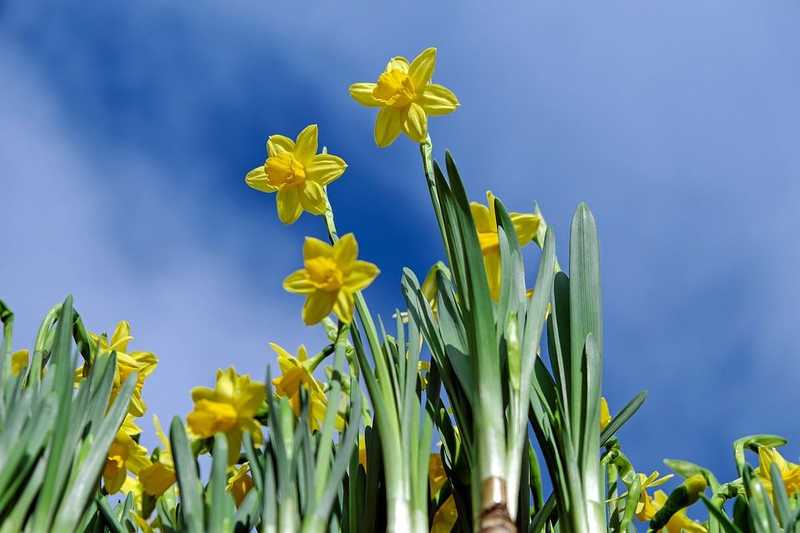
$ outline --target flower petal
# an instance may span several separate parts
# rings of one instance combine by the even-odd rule
[[[409,107],[403,127],[404,130],[408,136],[418,143],[425,141],[427,134],[427,118],[424,109],[418,103],[411,103]]]
[[[298,294],[308,294],[314,291],[315,287],[309,279],[305,269],[299,269],[285,278],[283,284],[283,288],[288,292]]]
[[[452,91],[441,85],[437,84],[429,84],[423,91],[419,102],[422,106],[428,115],[434,116],[447,114],[452,112],[460,105],[458,99]]]
[[[318,291],[309,294],[303,307],[302,316],[304,323],[308,325],[313,325],[319,322],[331,313],[336,301],[337,292],[329,291]]]
[[[354,262],[344,281],[344,285],[348,290],[355,291],[365,289],[377,277],[380,272],[378,268],[375,264],[365,261],[359,261]]]
[[[284,152],[291,152],[294,150],[295,144],[293,140],[286,136],[282,135],[271,135],[267,141],[267,149],[268,157],[274,156]]]
[[[496,233],[497,231],[496,221],[493,217],[489,208],[477,202],[470,202],[470,210],[478,233]]]
[[[386,147],[392,144],[403,130],[403,124],[405,120],[405,110],[388,107],[382,107],[377,116],[374,133],[375,143],[381,147]]]
[[[305,168],[306,172],[306,178],[322,185],[327,185],[343,174],[347,166],[344,160],[337,156],[330,154],[319,154],[314,156]]]
[[[405,57],[401,56],[395,56],[389,60],[386,67],[386,71],[399,70],[403,72],[408,73],[409,69],[409,65],[408,61]]]
[[[414,59],[409,67],[408,74],[412,81],[417,91],[420,92],[430,81],[435,68],[436,56],[436,48],[431,47],[423,51]]]
[[[318,128],[316,124],[311,124],[302,130],[298,135],[293,152],[295,159],[304,165],[310,161],[312,157],[316,154],[318,146]]]
[[[491,296],[494,301],[497,301],[499,297],[501,284],[501,267],[499,250],[494,250],[484,254],[484,266],[487,274],[487,278]]]
[[[324,213],[326,208],[326,198],[324,189],[319,183],[312,181],[306,179],[300,197],[301,204],[304,210],[316,215],[320,215]]]
[[[353,233],[348,233],[339,239],[339,240],[334,246],[334,258],[340,270],[346,273],[356,259],[358,254],[358,245]]]
[[[530,242],[537,233],[541,219],[540,215],[532,214],[511,213],[510,216],[512,223],[517,234],[519,244],[524,245]]]
[[[311,237],[306,237],[304,241],[303,250],[303,255],[304,261],[318,257],[333,257],[334,253],[334,247],[327,243],[318,239]]]
[[[279,220],[285,224],[291,224],[299,218],[302,212],[302,207],[300,201],[300,193],[298,187],[283,187],[278,191],[276,201]]]
[[[373,91],[376,87],[376,83],[354,83],[349,88],[349,92],[352,98],[361,104],[370,107],[377,107],[382,104],[373,95]]]
[[[353,318],[353,310],[355,303],[353,293],[347,290],[340,290],[339,292],[333,309],[339,319],[345,323],[351,323]]]

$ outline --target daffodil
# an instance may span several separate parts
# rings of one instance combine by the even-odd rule
[[[316,123],[308,126],[299,133],[295,141],[283,135],[271,135],[267,141],[267,158],[264,164],[248,172],[244,181],[251,187],[262,192],[277,193],[276,202],[279,219],[285,224],[290,224],[296,221],[304,210],[316,215],[324,214],[326,207],[326,196],[325,187],[343,174],[347,166],[342,158],[328,153],[317,154],[318,142],[318,128]]]
[[[146,449],[132,437],[141,433],[141,429],[136,425],[130,414],[126,416],[107,453],[107,457],[103,473],[104,488],[108,494],[113,494],[119,491],[126,480],[128,471],[136,474],[144,467],[148,465],[149,461]]]
[[[249,463],[246,462],[241,465],[236,465],[231,468],[231,475],[227,482],[227,489],[233,496],[237,506],[240,506],[249,491],[253,488],[254,484],[253,480],[250,474],[250,470]]]
[[[686,514],[686,509],[684,508],[674,513],[666,525],[662,530],[666,529],[668,533],[707,533],[707,529],[699,523],[689,518]],[[661,490],[657,490],[654,495],[653,506],[656,512],[664,506],[668,498],[667,494]]]
[[[660,507],[656,507],[647,490],[662,485],[672,478],[672,474],[661,477],[658,471],[654,471],[648,477],[641,473],[637,473],[640,485],[640,497],[635,510],[638,518],[643,521],[648,521],[653,518]]]
[[[794,464],[786,461],[777,449],[763,446],[759,448],[759,466],[756,472],[760,480],[767,490],[771,493],[773,489],[772,485],[771,468],[772,464],[776,464],[787,493],[790,497],[800,491],[800,465]]]
[[[325,416],[327,409],[328,402],[322,386],[312,374],[316,367],[328,354],[323,352],[313,358],[309,358],[305,346],[301,345],[298,349],[297,357],[292,356],[289,352],[276,343],[270,343],[271,348],[276,352],[282,375],[272,380],[279,396],[288,398],[294,414],[299,417],[301,410],[300,393],[301,385],[305,386],[308,393],[309,403],[309,423],[312,430],[319,429]],[[337,413],[336,426],[340,431],[344,426],[344,419]]]
[[[460,103],[454,93],[442,85],[431,83],[436,61],[436,48],[428,48],[420,53],[410,64],[405,57],[399,56],[393,57],[388,63],[385,70],[379,77],[377,83],[356,83],[350,86],[349,92],[356,101],[367,107],[380,107],[376,121],[374,134],[375,142],[381,147],[389,146],[403,130],[414,142],[422,143],[428,137],[428,116],[445,115],[455,110]]]
[[[155,369],[158,363],[157,357],[152,352],[128,352],[128,345],[133,338],[130,333],[130,325],[128,321],[120,321],[116,326],[110,342],[104,335],[90,334],[91,339],[98,343],[99,351],[104,352],[115,352],[117,361],[110,402],[114,401],[122,385],[131,373],[136,372],[137,378],[129,408],[129,413],[135,417],[142,416],[146,410],[146,405],[142,398],[142,391],[145,380]],[[89,367],[85,364],[74,372],[76,383],[88,375]]]
[[[313,237],[306,237],[303,248],[304,268],[296,271],[288,276],[284,281],[284,287],[288,292],[307,295],[302,315],[304,322],[309,325],[318,323],[333,311],[343,323],[352,323],[356,292],[365,288],[377,277],[379,271],[375,264],[357,259],[358,250],[357,242],[353,234],[347,234],[332,246]]]
[[[600,427],[601,431],[605,429],[608,425],[612,419],[606,398],[601,396],[600,403]]]
[[[23,349],[12,353],[11,358],[11,373],[13,376],[17,376],[27,368],[29,361],[29,352],[27,349]]]
[[[151,463],[141,469],[138,474],[138,478],[141,483],[143,491],[148,495],[157,497],[161,495],[171,486],[175,483],[176,479],[175,469],[171,451],[170,443],[165,434],[157,416],[153,415],[153,424],[158,438],[163,448],[159,449],[158,460]]]
[[[458,517],[457,509],[455,503],[454,496],[451,494],[441,505],[434,516],[431,528],[431,533],[449,533],[457,521]],[[436,496],[448,480],[442,462],[440,453],[432,453],[429,459],[429,483],[432,496]]]
[[[471,213],[477,230],[480,247],[483,255],[485,269],[487,274],[491,296],[496,301],[499,297],[501,282],[501,267],[498,226],[496,220],[494,202],[495,197],[491,192],[487,192],[487,206],[474,202],[470,203]],[[536,234],[542,217],[536,214],[509,213],[518,241],[521,246],[528,244]]]
[[[188,426],[194,435],[204,438],[210,437],[219,432],[225,433],[228,441],[229,457],[229,464],[233,464],[239,456],[243,432],[250,432],[255,443],[260,443],[263,437],[260,427],[254,417],[265,398],[265,388],[263,383],[252,381],[248,375],[240,375],[232,368],[217,371],[215,388],[199,387],[192,388],[192,397],[194,404],[194,409],[187,417]]]

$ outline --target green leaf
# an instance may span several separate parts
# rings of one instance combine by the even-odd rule
[[[176,474],[181,497],[181,504],[180,511],[183,519],[183,523],[189,533],[200,533],[204,531],[204,517],[202,493],[202,487],[198,477],[196,461],[192,453],[184,427],[180,417],[174,417],[170,426],[170,440],[172,452],[175,463]]]
[[[723,510],[714,505],[705,495],[700,495],[700,498],[708,509],[710,514],[717,519],[724,529],[726,533],[744,533],[740,528],[733,523],[729,517],[725,514]]]
[[[641,391],[621,410],[614,416],[606,427],[602,431],[600,439],[600,447],[605,446],[610,439],[639,409],[646,399],[647,395],[647,391]]]
[[[214,437],[214,441],[212,457],[211,475],[206,495],[207,499],[208,519],[207,531],[222,532],[232,531],[234,508],[230,495],[226,491],[226,474],[228,463],[228,444],[225,435],[217,432]]]

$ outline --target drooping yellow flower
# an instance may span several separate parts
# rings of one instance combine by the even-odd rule
[[[28,366],[29,362],[29,350],[23,349],[12,353],[11,358],[11,374],[16,377]]]
[[[141,433],[141,429],[136,425],[130,414],[126,416],[109,449],[103,473],[104,488],[108,494],[113,494],[119,491],[126,480],[128,471],[135,474],[149,464],[147,451],[144,447],[134,440],[133,436]]]
[[[104,335],[90,334],[91,339],[98,343],[100,352],[116,352],[117,364],[110,398],[110,402],[114,401],[122,385],[131,373],[136,372],[137,378],[129,408],[129,413],[136,417],[142,416],[146,410],[146,405],[142,398],[142,391],[145,380],[156,368],[158,361],[157,357],[151,352],[128,352],[128,345],[133,338],[130,333],[130,325],[128,321],[120,321],[116,326],[110,342]],[[89,375],[89,367],[85,364],[75,371],[75,381],[77,382]]]
[[[240,375],[232,368],[217,371],[215,388],[199,387],[192,388],[192,397],[195,409],[187,416],[187,423],[192,433],[203,438],[208,438],[219,432],[226,433],[229,452],[229,464],[233,464],[239,456],[243,432],[250,432],[255,443],[260,443],[263,437],[260,427],[254,417],[265,398],[264,384],[250,379],[249,375]]]
[[[674,474],[669,474],[659,478],[659,471],[654,471],[648,477],[641,473],[637,473],[639,480],[641,490],[639,500],[636,507],[636,517],[643,521],[648,521],[653,518],[660,507],[656,507],[647,490],[662,485],[672,478]]]
[[[601,397],[600,402],[600,427],[601,431],[607,427],[611,420],[611,416],[607,401],[605,397]]]
[[[240,506],[249,491],[253,488],[254,484],[253,480],[250,474],[249,462],[245,463],[231,467],[231,475],[227,482],[227,489],[233,496],[237,506]]]
[[[333,246],[312,237],[306,237],[303,248],[304,268],[296,271],[288,276],[284,281],[284,287],[288,292],[307,295],[303,311],[303,320],[308,326],[319,322],[333,311],[343,323],[352,323],[355,300],[355,293],[367,287],[380,274],[377,265],[357,259],[358,247],[356,240],[352,233],[341,238]]]
[[[175,483],[176,479],[175,469],[171,451],[170,443],[165,434],[157,416],[153,414],[153,424],[162,447],[159,451],[158,461],[150,463],[139,471],[138,476],[142,486],[142,489],[146,494],[157,497],[161,495],[171,486]]]
[[[756,472],[761,482],[768,491],[772,494],[773,488],[771,474],[771,465],[776,464],[788,495],[791,497],[800,491],[800,465],[794,464],[786,461],[777,449],[763,446],[759,448],[759,466]]]
[[[676,512],[662,530],[666,529],[668,533],[707,533],[707,529],[699,523],[689,518],[686,514],[685,508]],[[653,506],[656,512],[663,507],[669,496],[663,490],[657,490],[654,495]]]
[[[328,402],[322,386],[311,373],[327,354],[322,353],[310,360],[305,346],[301,345],[298,349],[298,354],[296,358],[276,343],[270,343],[271,348],[276,352],[282,375],[273,379],[273,383],[279,396],[288,398],[293,411],[296,416],[300,416],[301,411],[300,390],[304,384],[308,393],[309,405],[309,423],[312,430],[320,429],[326,413]],[[344,419],[337,413],[336,426],[340,431],[344,426]]]
[[[451,494],[439,508],[434,516],[431,528],[431,533],[449,533],[457,521],[458,517],[457,509],[455,503],[454,496]],[[430,455],[429,464],[429,479],[431,495],[436,496],[447,481],[447,476],[442,463],[441,456],[438,452]]]
[[[398,56],[391,59],[376,83],[355,83],[350,86],[349,92],[356,101],[366,106],[380,108],[376,121],[374,134],[375,142],[381,147],[389,146],[403,131],[416,142],[421,143],[427,138],[428,132],[427,116],[445,115],[455,110],[460,103],[454,93],[442,85],[431,83],[436,61],[436,48],[428,48],[420,53],[410,64],[405,57]]]
[[[491,296],[495,301],[499,298],[501,282],[501,266],[498,227],[496,220],[494,202],[495,196],[487,190],[487,207],[475,201],[470,203],[471,213],[475,224],[487,274]],[[528,244],[535,236],[541,220],[541,216],[536,214],[508,213],[517,234],[518,241],[521,246]]]
[[[285,224],[290,224],[296,221],[304,210],[316,215],[324,214],[326,207],[326,196],[325,187],[340,176],[345,170],[347,165],[342,158],[328,153],[317,154],[318,142],[318,128],[316,123],[308,126],[299,133],[295,141],[283,135],[271,135],[267,141],[267,160],[264,164],[248,172],[244,181],[251,187],[262,192],[277,193],[276,202],[279,219]]]

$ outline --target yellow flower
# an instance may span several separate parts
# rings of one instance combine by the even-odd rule
[[[278,356],[278,361],[282,375],[273,379],[273,383],[279,396],[288,398],[293,411],[296,416],[300,416],[301,411],[300,394],[301,384],[305,385],[309,396],[309,423],[312,430],[320,429],[323,420],[327,409],[327,398],[320,383],[314,377],[312,373],[318,364],[327,354],[323,353],[309,360],[307,351],[304,345],[299,346],[297,358],[293,357],[289,352],[275,343],[269,343]],[[344,419],[337,413],[336,426],[339,431],[344,428]]]
[[[227,483],[227,489],[233,496],[237,506],[240,506],[248,492],[253,488],[254,484],[252,477],[250,475],[249,463],[246,462],[241,465],[235,466],[231,468],[232,474]]]
[[[159,451],[159,460],[156,462],[152,462],[139,471],[138,476],[142,486],[142,490],[148,495],[157,497],[163,494],[176,480],[175,470],[169,441],[164,433],[163,429],[157,416],[153,415],[153,423],[158,437],[161,443],[162,447]]]
[[[647,489],[656,487],[662,485],[672,478],[672,473],[659,478],[659,471],[654,471],[648,477],[641,473],[636,473],[639,478],[641,492],[640,497],[635,510],[638,518],[643,521],[648,521],[652,519],[661,506],[657,507],[654,505],[653,500],[649,495]]]
[[[496,301],[499,297],[501,282],[501,270],[498,228],[495,215],[494,201],[495,197],[491,192],[486,192],[488,207],[476,202],[470,202],[470,208],[475,224],[487,274],[491,296]],[[521,246],[531,242],[536,233],[541,221],[541,216],[536,214],[508,213],[517,234],[518,241]]]
[[[670,533],[707,533],[706,528],[697,522],[689,518],[686,514],[685,508],[676,512],[662,530],[665,529]],[[654,507],[656,512],[663,507],[668,497],[664,491],[659,490],[654,493]]]
[[[763,446],[759,448],[759,467],[756,472],[762,483],[767,490],[772,493],[771,465],[775,464],[779,471],[789,497],[800,492],[800,465],[794,464],[786,461],[776,449]]]
[[[29,350],[23,349],[12,353],[11,359],[11,373],[13,376],[17,376],[28,366],[29,362]]]
[[[263,383],[252,381],[248,375],[240,375],[232,368],[217,371],[215,389],[204,387],[196,387],[191,390],[195,409],[187,416],[187,423],[192,433],[203,438],[208,438],[219,432],[226,433],[229,451],[229,464],[233,464],[239,456],[243,431],[250,432],[255,443],[260,443],[263,437],[260,427],[254,417],[265,398],[265,389]]]
[[[439,508],[434,516],[431,528],[431,533],[449,533],[457,521],[458,515],[453,495],[450,495]],[[434,497],[438,493],[447,481],[447,476],[442,463],[440,453],[434,453],[430,455],[429,464],[429,480],[431,493]]]
[[[103,474],[104,487],[108,494],[114,494],[121,489],[126,480],[128,470],[135,474],[148,465],[149,461],[146,449],[132,438],[133,436],[141,433],[141,429],[137,426],[130,415],[127,414],[108,451]]]
[[[316,215],[324,214],[326,207],[326,198],[325,187],[339,177],[345,171],[347,164],[339,157],[328,153],[317,154],[318,140],[318,126],[313,124],[308,126],[299,133],[295,142],[283,135],[271,135],[267,141],[267,159],[265,164],[250,171],[246,176],[245,181],[250,187],[263,192],[277,192],[276,202],[279,219],[285,224],[290,224],[296,221],[304,210]]]
[[[359,462],[364,468],[366,471],[367,465],[367,453],[366,442],[364,434],[359,434],[359,446],[358,450],[359,454]]]
[[[601,431],[605,429],[611,421],[611,417],[607,401],[605,397],[601,397],[600,402],[600,427]]]
[[[93,334],[89,336],[97,343],[101,352],[116,352],[117,364],[110,398],[110,402],[114,401],[122,385],[131,373],[137,372],[137,379],[129,408],[129,413],[136,417],[142,416],[146,410],[146,405],[142,398],[142,390],[145,380],[155,369],[158,363],[157,357],[152,352],[128,352],[128,345],[133,338],[130,334],[130,325],[128,321],[120,321],[115,328],[110,343],[106,337]],[[88,376],[89,366],[85,364],[75,371],[75,383]]]
[[[455,110],[460,103],[454,93],[442,85],[431,83],[436,61],[436,48],[428,48],[420,53],[410,64],[406,58],[398,56],[391,59],[376,83],[356,83],[350,86],[349,92],[356,101],[366,106],[380,108],[376,121],[374,135],[376,144],[381,147],[389,146],[399,135],[402,130],[414,141],[421,143],[427,138],[428,132],[427,116],[446,115]]]
[[[356,292],[365,288],[379,275],[379,270],[374,264],[356,259],[358,254],[358,245],[352,233],[344,236],[333,246],[312,237],[306,237],[303,248],[304,268],[296,271],[288,276],[284,281],[284,287],[288,292],[307,295],[303,311],[303,320],[308,326],[319,322],[333,311],[343,323],[352,323]]]

